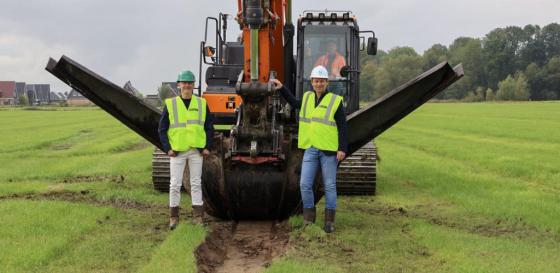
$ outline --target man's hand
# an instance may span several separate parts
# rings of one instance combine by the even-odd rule
[[[203,149],[202,154],[204,156],[208,156],[210,153],[208,149]]]
[[[283,86],[283,84],[277,79],[271,79],[270,81],[273,85],[274,89],[277,90],[281,89]]]
[[[169,150],[167,153],[167,155],[171,157],[175,157],[176,155],[176,154],[173,150]]]
[[[339,161],[339,162],[343,160],[346,156],[346,153],[342,151],[337,151],[337,161]]]

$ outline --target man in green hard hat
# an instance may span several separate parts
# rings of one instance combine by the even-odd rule
[[[180,190],[182,185],[184,169],[188,162],[193,215],[195,222],[201,224],[204,213],[202,194],[201,179],[203,156],[207,156],[212,145],[213,131],[212,116],[205,99],[193,94],[195,76],[191,71],[185,70],[178,75],[177,84],[181,95],[166,99],[158,129],[160,139],[163,146],[163,150],[170,158],[170,186],[169,193],[170,221],[169,226],[171,230],[175,229],[179,221]]]

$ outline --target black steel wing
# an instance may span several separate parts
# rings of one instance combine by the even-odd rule
[[[420,106],[452,84],[464,75],[461,63],[453,69],[447,62],[443,62],[390,92],[347,117],[349,134],[349,153],[351,154],[379,135]]]
[[[51,58],[47,65],[46,70],[79,92],[94,103],[116,118],[131,129],[146,139],[158,148],[162,149],[162,145],[159,139],[157,130],[161,111],[106,79],[93,72],[66,56],[62,56],[58,62]]]

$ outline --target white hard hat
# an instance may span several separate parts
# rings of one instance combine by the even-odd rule
[[[329,78],[327,69],[323,66],[319,65],[314,68],[313,69],[311,72],[310,78],[318,78],[327,79]]]

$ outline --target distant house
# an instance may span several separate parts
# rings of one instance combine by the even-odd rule
[[[68,93],[69,92],[63,92],[65,93],[59,92],[57,94],[61,99],[65,101],[67,97]]]
[[[68,95],[66,101],[69,106],[90,106],[94,105],[91,101],[86,98],[76,90],[72,89],[72,90]]]
[[[0,81],[0,105],[12,105],[16,104],[16,82],[12,81]]]
[[[177,86],[177,82],[162,82],[162,86],[166,86],[170,87],[174,94],[175,93],[177,95],[181,94],[180,93],[180,92]]]
[[[60,93],[58,94],[54,92],[51,92],[50,95],[50,102],[53,103],[59,103],[63,101],[64,101],[64,97],[60,95]]]
[[[26,84],[25,87],[25,94],[26,94],[30,104],[33,105],[48,104],[51,102],[50,99],[50,85],[48,84]]]
[[[20,99],[22,96],[26,96],[29,104],[33,105],[46,104],[63,100],[63,98],[50,91],[50,84],[26,84],[25,82],[5,81],[0,81],[0,105],[10,105],[21,104]]]
[[[21,96],[25,95],[26,85],[26,83],[24,82],[16,82],[15,91],[16,104],[20,104],[19,99]]]
[[[161,105],[161,101],[159,97],[159,95],[155,94],[148,94],[150,95],[146,95],[144,99],[145,102],[157,107]]]
[[[137,97],[142,98],[143,96],[134,86],[133,87],[130,81],[127,81],[123,87],[124,90]]]

